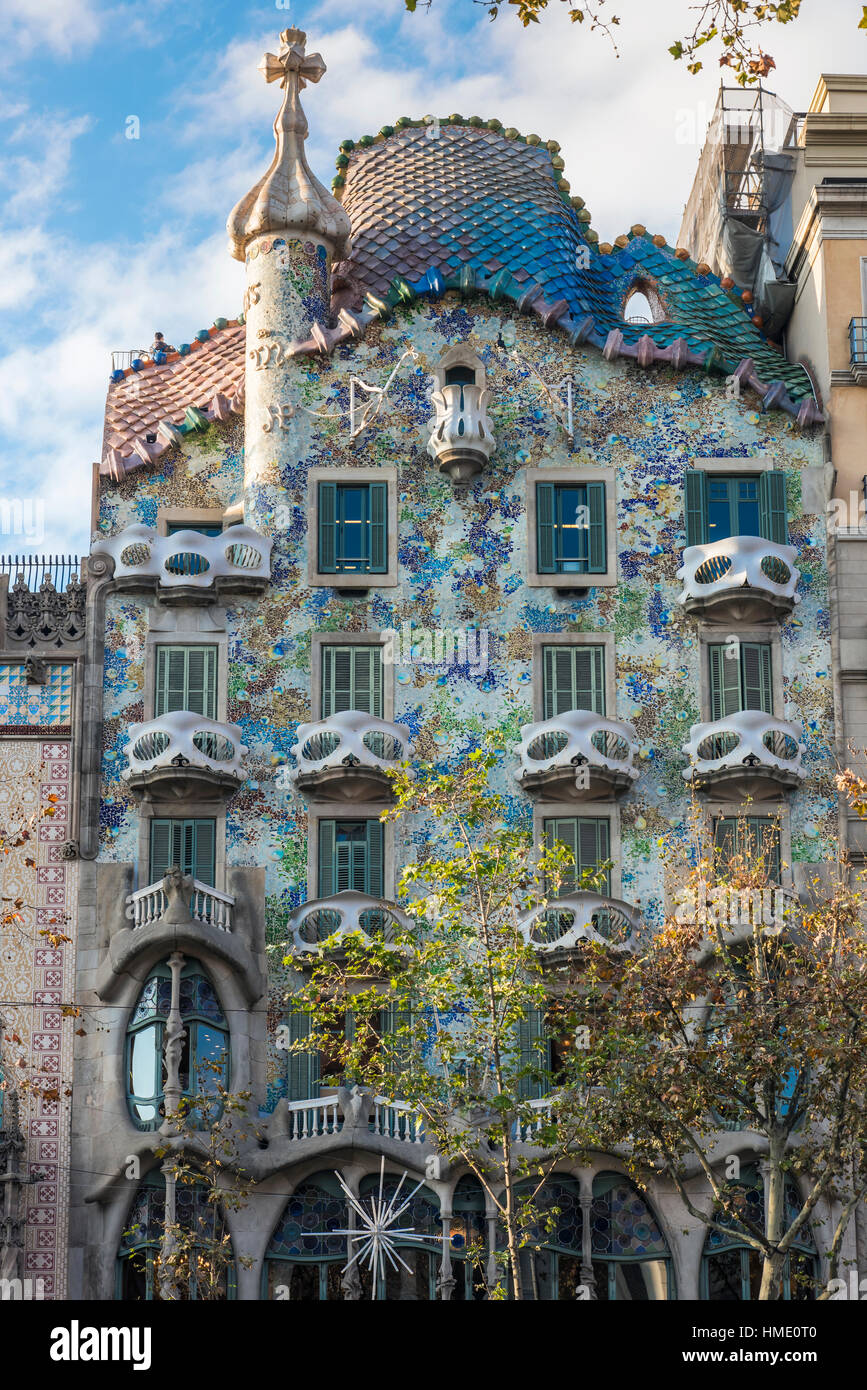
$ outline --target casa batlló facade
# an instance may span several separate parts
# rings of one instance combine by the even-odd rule
[[[267,945],[290,939],[298,969],[324,932],[359,929],[383,900],[393,905],[398,877],[428,836],[425,823],[381,824],[390,766],[418,759],[451,769],[491,731],[510,749],[496,774],[513,824],[572,847],[580,870],[611,860],[605,892],[577,903],[576,933],[603,907],[638,932],[659,925],[673,905],[663,846],[687,837],[693,777],[720,845],[775,829],[780,884],[796,894],[838,843],[822,418],[805,374],[768,345],[738,293],[641,226],[603,246],[565,178],[557,144],[477,118],[407,119],[341,146],[332,197],[307,168],[299,91],[326,70],[298,30],[287,30],[262,71],[283,90],[272,166],[229,217],[230,252],[246,266],[244,313],[112,374],[95,493],[82,704],[75,939],[76,999],[100,1021],[76,1038],[69,1188],[57,1226],[69,1221],[68,1262],[54,1292],[103,1301],[154,1296],[146,1251],[158,1245],[167,1204],[196,1198],[168,1191],[155,1150],[165,1104],[188,1088],[196,1065],[218,1058],[231,1091],[252,1091],[260,1138],[243,1160],[257,1180],[253,1199],[225,1215],[238,1261],[229,1292],[238,1299],[358,1299],[371,1291],[347,1260],[347,1230],[362,1219],[353,1203],[407,1173],[418,1183],[409,1224],[432,1239],[379,1292],[390,1299],[482,1298],[498,1273],[492,1257],[482,1275],[462,1255],[475,1235],[496,1249],[496,1220],[476,1179],[437,1160],[416,1118],[401,1103],[321,1086],[316,1065],[286,1053],[286,995],[298,973]],[[672,1190],[653,1180],[640,1196],[613,1155],[562,1169],[543,1197],[560,1212],[537,1269],[541,1297],[633,1300],[717,1298],[733,1267],[750,1297],[747,1252],[711,1248]],[[37,1166],[40,1114],[25,1113],[20,1165]],[[720,1148],[754,1164],[743,1133],[730,1132]],[[637,292],[651,305],[652,322],[633,322],[628,301]],[[799,1253],[822,1273],[812,1234]]]

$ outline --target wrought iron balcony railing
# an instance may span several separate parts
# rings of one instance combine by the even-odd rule
[[[487,412],[489,393],[487,389],[471,384],[449,384],[434,392],[432,399],[436,416],[429,422],[430,434],[427,451],[436,461],[441,472],[446,472],[455,482],[464,482],[482,470],[489,460],[496,446],[496,441]]]
[[[686,781],[712,783],[736,781],[757,784],[767,782],[772,784],[771,791],[799,785],[803,779],[802,758],[806,746],[800,741],[797,726],[758,710],[738,712],[716,721],[691,726],[689,741],[683,745],[683,752],[690,758],[691,766],[682,773]]]
[[[114,581],[124,588],[157,587],[161,599],[188,602],[198,597],[212,603],[214,591],[230,593],[260,593],[270,580],[270,560],[272,541],[245,525],[231,526],[216,536],[207,536],[194,530],[181,530],[169,536],[159,536],[154,528],[134,524],[115,536],[100,540],[92,548],[90,569],[94,572],[93,560],[114,562]]]
[[[552,799],[589,799],[626,790],[633,785],[639,774],[634,764],[638,751],[637,735],[633,726],[623,721],[611,720],[588,710],[572,710],[544,721],[523,726],[519,754],[521,766],[514,774],[522,788],[531,795],[543,795]]]
[[[742,619],[771,617],[789,612],[801,600],[796,591],[800,573],[795,564],[796,552],[793,547],[781,545],[756,536],[735,536],[711,544],[688,547],[684,550],[683,563],[677,573],[685,585],[678,601],[690,612],[720,609],[719,615]]]
[[[126,751],[130,766],[121,774],[133,791],[152,790],[159,783],[170,783],[174,792],[181,783],[194,795],[197,786],[210,795],[217,789],[232,794],[247,778],[243,758],[248,749],[241,742],[241,726],[219,722],[189,711],[173,711],[141,724],[130,725]]]
[[[636,909],[626,902],[587,891],[577,891],[535,908],[523,917],[521,931],[525,941],[544,953],[567,950],[584,941],[602,944],[619,951],[630,950],[640,927],[640,916]]]
[[[298,726],[296,743],[290,749],[298,765],[289,772],[290,779],[303,794],[313,792],[322,799],[340,801],[377,800],[390,795],[388,771],[409,760],[414,752],[408,728],[360,711],[342,711],[324,720]]]

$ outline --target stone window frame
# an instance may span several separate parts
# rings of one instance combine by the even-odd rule
[[[435,365],[432,373],[435,383],[435,390],[441,391],[445,383],[445,376],[448,369],[457,366],[465,366],[474,371],[476,378],[476,383],[480,388],[485,389],[487,384],[485,365],[481,359],[468,344],[458,343],[447,349]]]
[[[307,884],[307,903],[318,899],[319,849],[319,822],[323,820],[380,820],[383,810],[383,801],[367,802],[308,801],[307,805],[308,843]],[[383,899],[388,902],[394,902],[396,878],[394,822],[384,822],[383,827]]]
[[[543,648],[550,646],[602,646],[604,651],[606,719],[617,719],[616,640],[614,633],[599,630],[595,632],[584,632],[532,633],[532,700],[535,722],[542,722],[544,718],[544,683]]]
[[[558,802],[550,801],[533,803],[533,841],[538,851],[544,846],[544,821],[555,818],[583,818],[606,819],[609,823],[609,855],[612,862],[610,873],[610,898],[622,900],[622,843],[621,808],[617,802],[607,801]]]
[[[730,638],[736,638],[739,642],[762,643],[771,646],[772,696],[773,711],[770,717],[785,719],[785,696],[783,676],[783,650],[779,623],[756,624],[746,627],[738,627],[736,632],[725,632],[725,624],[715,625],[703,622],[698,625],[699,673],[699,690],[700,722],[709,723],[713,720],[710,698],[710,677],[708,651],[710,645],[725,645]]]
[[[613,587],[618,583],[617,570],[618,553],[617,542],[617,514],[616,469],[590,465],[569,465],[527,468],[525,482],[526,487],[525,506],[527,521],[527,583],[530,587],[560,590],[590,589],[601,587]],[[578,573],[540,574],[537,569],[537,525],[536,484],[550,482],[566,486],[594,482],[604,482],[606,490],[606,571],[601,574]]]
[[[308,521],[308,552],[307,583],[310,588],[330,588],[338,590],[375,590],[398,587],[398,506],[397,469],[393,464],[377,468],[360,468],[351,466],[316,466],[308,471],[307,511]],[[385,482],[387,486],[387,571],[379,574],[341,573],[322,574],[318,572],[318,485],[322,482],[335,482],[343,484]]]
[[[386,637],[384,631],[366,631],[356,632],[339,630],[335,631],[318,631],[312,634],[311,651],[311,701],[309,722],[318,722],[320,717],[318,712],[321,707],[322,687],[322,647],[327,646],[386,646]],[[384,720],[394,723],[394,669],[393,664],[383,662],[382,703]]]
[[[142,801],[139,808],[138,869],[136,888],[149,886],[150,842],[150,823],[152,819],[211,819],[215,821],[215,887],[222,892],[226,892],[226,818],[224,801],[208,801],[197,798],[150,801]]]
[[[213,527],[219,525],[222,529],[226,529],[226,512],[224,508],[203,506],[195,507],[178,507],[159,507],[157,514],[157,533],[162,537],[168,536],[170,526],[202,526]]]

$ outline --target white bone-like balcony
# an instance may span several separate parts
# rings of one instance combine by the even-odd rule
[[[683,555],[683,563],[677,574],[685,585],[679,599],[687,612],[707,616],[715,621],[732,620],[743,621],[771,619],[786,616],[801,599],[796,591],[800,573],[795,564],[796,554],[794,548],[753,536],[735,536],[710,544],[687,547]]]
[[[193,878],[189,901],[189,914],[192,921],[206,924],[217,930],[232,932],[235,898]],[[169,899],[162,880],[135,891],[125,899],[133,929],[148,927],[162,919],[169,906]]]
[[[583,941],[599,944],[622,951],[631,949],[640,925],[640,916],[636,909],[624,901],[586,891],[576,891],[533,909],[524,915],[521,925],[521,932],[527,945],[534,945],[539,952],[547,954],[570,949]]]
[[[436,414],[429,423],[430,435],[427,451],[436,461],[441,472],[445,472],[456,482],[465,482],[485,467],[497,445],[491,423],[487,414],[488,390],[477,385],[467,384],[450,384],[433,393],[432,400]]]
[[[114,581],[118,587],[155,589],[163,602],[213,602],[223,594],[259,594],[269,584],[272,541],[245,525],[231,526],[217,536],[207,536],[193,530],[181,530],[170,536],[159,536],[154,528],[136,523],[115,536],[100,540],[92,547],[91,559],[114,561]]]
[[[591,711],[571,710],[547,720],[522,727],[522,740],[519,750],[521,767],[514,773],[523,790],[533,797],[554,800],[590,800],[622,793],[633,785],[639,774],[634,764],[638,751],[636,731],[631,724],[606,718]]]
[[[759,711],[741,711],[716,721],[692,726],[689,741],[682,747],[692,765],[682,773],[686,781],[717,790],[724,784],[727,793],[761,799],[778,795],[780,790],[797,787],[803,781],[802,756],[806,746],[800,741],[797,726]]]
[[[397,936],[414,928],[411,919],[393,904],[353,890],[346,890],[329,897],[307,902],[290,914],[287,923],[287,935],[292,953],[300,955],[319,951],[326,940],[339,950],[339,943],[348,936],[358,935],[363,943],[371,944],[372,938],[381,936],[388,944],[394,942]],[[406,950],[404,946],[395,946],[399,950]]]
[[[241,742],[241,726],[219,722],[189,711],[173,711],[141,724],[130,725],[126,750],[129,766],[122,775],[131,791],[149,798],[154,792],[186,799],[190,796],[232,795],[247,777],[242,758],[248,750]]]
[[[360,711],[343,711],[318,722],[300,725],[297,731],[297,741],[290,749],[298,764],[288,775],[299,791],[327,801],[347,802],[390,799],[391,787],[387,773],[410,759],[414,751],[408,728]]]

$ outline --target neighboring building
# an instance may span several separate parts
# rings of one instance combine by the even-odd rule
[[[291,29],[264,71],[285,86],[274,163],[229,219],[232,253],[246,264],[245,314],[112,374],[89,565],[90,682],[102,711],[86,725],[82,795],[96,813],[83,832],[77,999],[101,1019],[78,1040],[70,1240],[71,1293],[93,1299],[148,1296],[148,1281],[128,1257],[159,1242],[161,1213],[173,1199],[152,1152],[162,1104],[184,1092],[197,1062],[224,1055],[231,1090],[252,1089],[267,1147],[252,1149],[256,1199],[226,1217],[238,1256],[237,1297],[354,1298],[362,1293],[341,1238],[325,1232],[350,1220],[333,1169],[364,1195],[378,1180],[379,1162],[426,1177],[427,1140],[401,1106],[320,1092],[317,1070],[280,1050],[288,972],[265,949],[288,932],[300,956],[336,923],[364,926],[427,834],[423,824],[382,827],[387,765],[407,756],[453,765],[490,729],[515,749],[498,772],[514,824],[571,844],[582,869],[612,859],[608,895],[629,919],[659,924],[673,897],[658,838],[687,834],[689,762],[705,781],[704,811],[722,845],[779,817],[779,880],[797,892],[837,844],[822,418],[808,375],[769,346],[740,298],[642,226],[602,246],[563,175],[557,144],[477,119],[407,120],[340,147],[335,200],[306,167],[299,87],[325,70]],[[615,1156],[557,1175],[558,1230],[538,1274],[547,1296],[566,1298],[589,1277],[599,1298],[749,1297],[750,1264],[738,1247],[717,1250],[659,1182],[640,1204]],[[495,1235],[480,1185],[456,1167],[428,1180],[412,1210],[415,1228]],[[456,1243],[450,1257],[422,1256],[392,1298],[473,1297],[483,1293]],[[392,664],[393,638],[412,624],[417,647],[459,640],[456,660]],[[571,761],[577,746],[590,761],[589,787],[578,789]],[[720,1150],[749,1155],[744,1134],[730,1132]],[[720,648],[736,640],[738,659],[724,666]]]
[[[67,1298],[67,1233],[70,1174],[70,1136],[74,1017],[64,1007],[73,998],[77,939],[78,827],[87,816],[79,795],[85,659],[85,591],[76,560],[41,561],[7,556],[0,560],[0,824],[5,842],[0,868],[3,923],[0,927],[0,1280],[21,1281],[20,1297]]]

